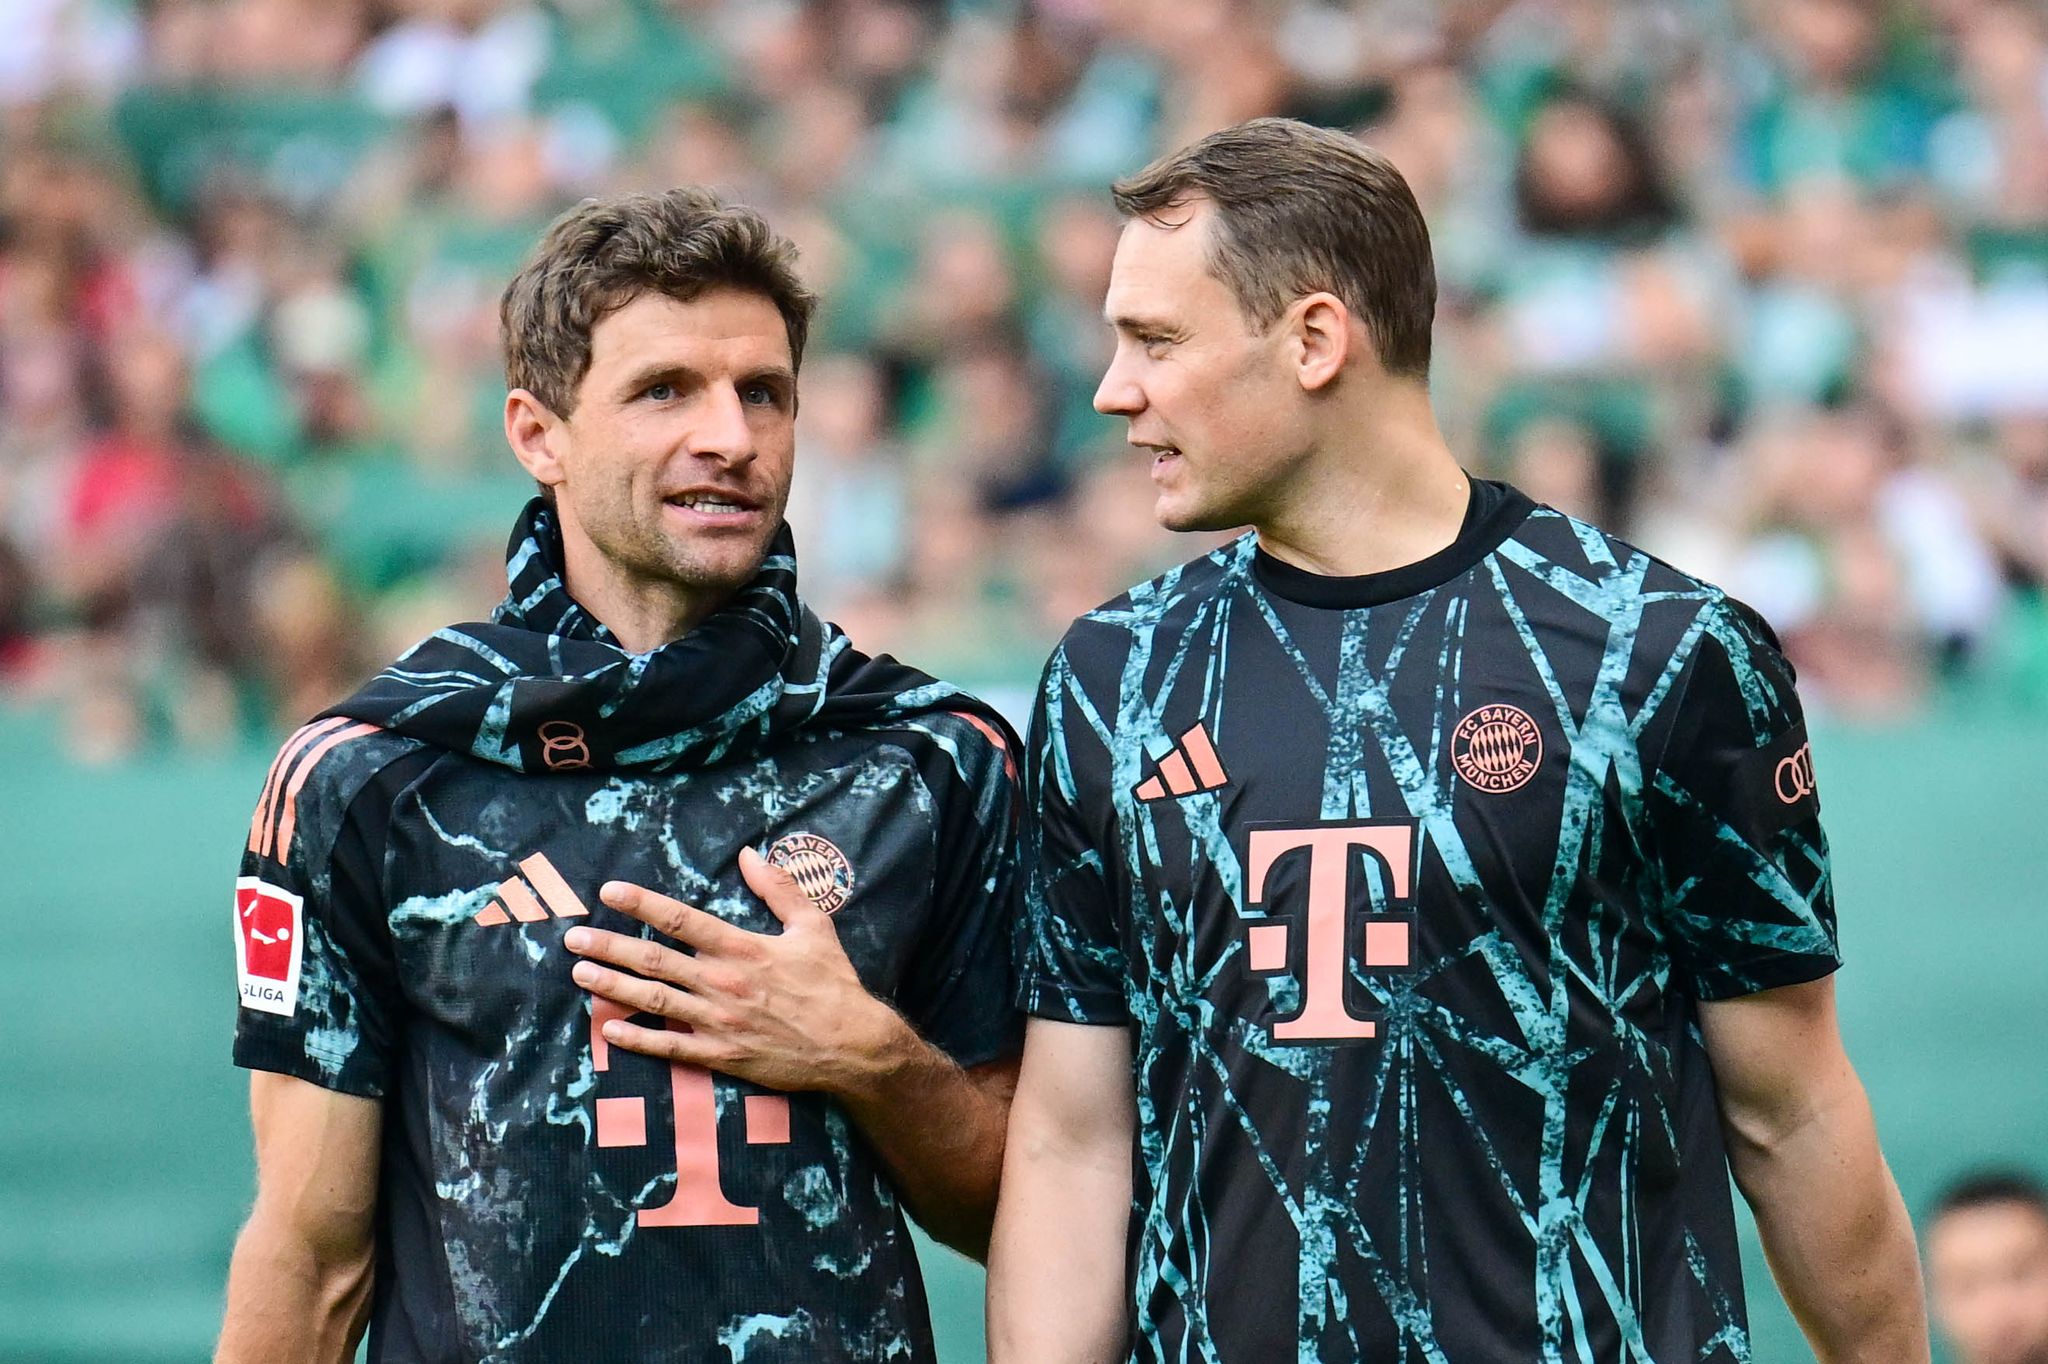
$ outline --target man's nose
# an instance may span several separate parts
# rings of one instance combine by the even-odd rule
[[[1113,358],[1094,394],[1092,402],[1095,410],[1105,415],[1133,416],[1145,407],[1142,390],[1126,368],[1121,351]]]
[[[718,460],[729,465],[751,462],[757,452],[744,404],[734,386],[713,384],[706,387],[701,396],[685,439],[685,449],[689,454]]]

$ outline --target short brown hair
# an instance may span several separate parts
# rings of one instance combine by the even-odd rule
[[[1116,207],[1127,217],[1151,218],[1200,196],[1213,202],[1217,213],[1209,247],[1210,269],[1232,292],[1255,327],[1263,331],[1296,299],[1320,290],[1335,294],[1362,320],[1373,340],[1380,363],[1391,374],[1427,377],[1437,283],[1427,227],[1409,186],[1389,160],[1342,133],[1283,118],[1259,118],[1219,130],[1112,185]]]
[[[500,313],[507,387],[527,389],[558,416],[572,413],[578,386],[590,367],[592,331],[603,318],[645,292],[657,292],[686,302],[711,288],[730,287],[761,293],[777,306],[787,331],[793,366],[799,366],[817,298],[796,275],[796,248],[753,209],[727,203],[706,189],[683,187],[656,194],[633,194],[587,199],[557,219],[502,295]]]

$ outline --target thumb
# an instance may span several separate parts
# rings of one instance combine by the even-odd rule
[[[743,847],[737,857],[743,877],[752,890],[762,898],[770,910],[785,927],[827,918],[787,869],[770,862],[752,847]]]

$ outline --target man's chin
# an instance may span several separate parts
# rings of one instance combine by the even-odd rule
[[[1226,508],[1205,505],[1163,495],[1155,502],[1155,519],[1165,529],[1176,532],[1212,532],[1236,529],[1247,524],[1246,518]]]
[[[696,599],[719,602],[744,588],[757,575],[774,539],[772,528],[755,535],[723,534],[707,535],[666,533],[642,539],[628,551],[614,556],[614,561],[644,583],[663,583]]]
[[[744,544],[734,541],[712,545],[698,544],[680,546],[670,561],[671,576],[678,586],[694,591],[729,595],[745,587],[759,572],[772,542],[771,538]]]

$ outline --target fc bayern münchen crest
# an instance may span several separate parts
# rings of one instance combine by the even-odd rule
[[[787,835],[772,845],[765,856],[767,861],[788,871],[816,906],[831,915],[847,903],[854,885],[853,871],[848,859],[835,844],[818,835],[800,832]]]
[[[1460,777],[1471,787],[1490,793],[1506,793],[1522,787],[1533,777],[1543,757],[1542,733],[1530,715],[1517,706],[1497,704],[1482,706],[1468,713],[1458,724],[1451,738],[1451,759]]]

